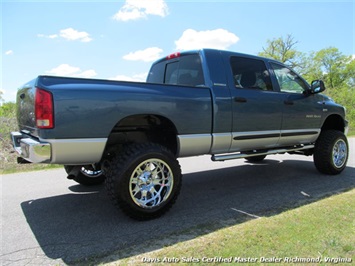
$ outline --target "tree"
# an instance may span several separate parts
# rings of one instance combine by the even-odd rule
[[[3,95],[3,91],[0,90],[0,107],[1,105],[4,100],[2,96]]]
[[[347,56],[343,54],[335,47],[329,47],[316,52],[311,53],[308,59],[308,67],[307,72],[304,76],[308,80],[322,79],[325,83],[327,89],[325,93],[335,100],[338,103],[346,107],[347,111],[347,118],[350,122],[350,127],[355,129],[355,87],[354,89],[355,81],[355,59],[351,56]]]
[[[1,106],[0,107],[0,117],[13,118],[17,117],[16,116],[16,103],[12,102],[6,102]]]
[[[347,78],[346,82],[348,86],[354,90],[355,90],[355,56],[353,55],[348,57],[349,61],[346,65],[345,71],[347,76]]]
[[[265,49],[263,46],[263,51],[257,55],[261,56],[274,59],[283,63],[291,67],[296,69],[301,67],[300,60],[302,56],[302,53],[296,50],[295,47],[298,42],[294,40],[293,36],[289,34],[285,37],[276,38],[278,39],[267,40],[267,46]]]
[[[333,47],[323,49],[316,53],[314,58],[314,62],[319,65],[323,73],[323,77],[324,81],[328,84],[328,87],[332,89],[344,87],[348,79],[347,66],[351,62],[351,57],[346,56],[341,53],[338,49]]]

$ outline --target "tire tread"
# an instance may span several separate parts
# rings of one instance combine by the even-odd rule
[[[349,151],[348,143],[345,135],[341,131],[333,130],[327,130],[322,132],[319,137],[316,143],[314,153],[314,163],[318,171],[324,174],[335,175],[339,174],[343,171],[346,166],[346,161],[344,166],[338,169],[332,163],[332,157],[331,159],[332,154],[333,146],[336,141],[341,138],[346,141],[347,147],[347,151]],[[348,154],[347,157],[348,160]]]
[[[110,160],[109,165],[105,170],[106,178],[105,186],[108,194],[114,205],[121,209],[126,214],[130,217],[137,220],[148,220],[158,218],[167,212],[174,204],[180,192],[181,186],[181,167],[173,154],[165,147],[154,143],[141,143],[139,144],[132,144],[128,145],[123,149]],[[132,207],[127,201],[127,199],[122,192],[116,190],[122,190],[122,183],[125,183],[124,178],[125,173],[128,171],[132,164],[143,152],[148,152],[161,153],[168,158],[172,164],[169,166],[179,173],[175,178],[174,185],[172,198],[161,208],[156,211],[140,211]]]

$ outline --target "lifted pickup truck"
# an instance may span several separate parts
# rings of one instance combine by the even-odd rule
[[[209,154],[214,162],[242,158],[252,162],[262,161],[267,155],[284,153],[313,155],[316,168],[322,173],[332,175],[341,173],[346,166],[349,150],[346,136],[348,123],[345,118],[345,109],[320,92],[325,91],[324,82],[317,80],[310,85],[290,68],[274,60],[232,52],[209,49],[200,50],[172,54],[154,63],[151,68],[145,83],[43,76],[39,76],[18,90],[17,101],[19,132],[12,132],[14,147],[21,156],[18,161],[25,162],[63,164],[70,178],[84,185],[98,184],[104,182],[113,202],[132,218],[143,220],[159,217],[171,208],[178,196],[182,182],[181,168],[176,158]]]

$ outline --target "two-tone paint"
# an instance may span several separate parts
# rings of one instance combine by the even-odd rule
[[[101,160],[111,133],[117,124],[128,117],[150,115],[164,118],[172,124],[176,133],[176,157],[183,157],[206,154],[212,155],[256,150],[278,149],[290,146],[311,144],[316,141],[326,120],[331,116],[336,117],[345,131],[347,125],[344,108],[336,104],[330,99],[322,94],[312,93],[296,94],[281,92],[274,74],[270,66],[272,60],[231,52],[208,49],[188,53],[197,53],[201,58],[205,84],[197,87],[148,83],[40,76],[22,87],[18,92],[18,117],[20,132],[12,134],[18,151],[29,161],[36,162],[67,164],[87,164],[96,163]],[[269,69],[274,91],[264,91],[235,88],[229,63],[232,56],[241,56],[263,60]],[[54,101],[54,129],[38,129],[35,124],[34,103],[34,93],[37,87],[52,93]],[[36,151],[40,151],[43,146],[42,156],[37,156]],[[32,150],[32,155],[24,151]]]

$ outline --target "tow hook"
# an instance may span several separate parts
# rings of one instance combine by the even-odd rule
[[[81,169],[81,166],[74,166],[68,174],[67,179],[73,180],[74,179],[77,177]]]

